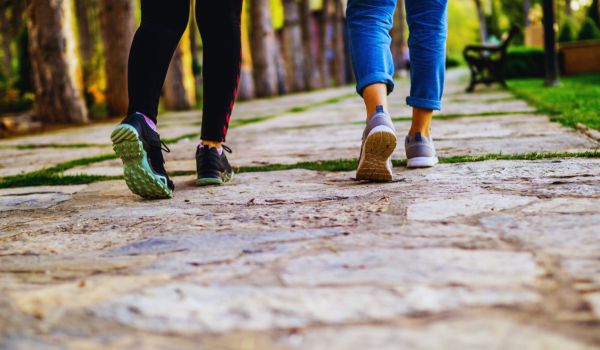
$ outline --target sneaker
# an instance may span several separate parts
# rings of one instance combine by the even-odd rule
[[[118,125],[114,129],[111,135],[114,151],[123,161],[125,181],[132,192],[142,197],[151,199],[173,198],[174,185],[168,176],[164,166],[162,151],[171,152],[168,148],[160,139],[160,135],[156,132],[154,124],[141,113],[135,113],[128,116]]]
[[[396,147],[397,141],[395,129],[389,114],[383,110],[383,106],[377,106],[376,112],[369,121],[365,129],[363,134],[361,151],[356,174],[356,180],[387,181],[392,181],[393,177],[391,157]]]
[[[407,159],[407,168],[416,168],[431,167],[438,163],[438,160],[432,138],[424,136],[418,131],[414,136],[406,135],[405,143],[405,147]]]
[[[234,173],[229,163],[225,154],[225,151],[232,153],[231,149],[223,144],[221,152],[214,147],[210,148],[206,146],[201,146],[197,147],[196,154],[197,176],[196,184],[199,186],[214,185],[221,185],[230,181],[233,177]]]

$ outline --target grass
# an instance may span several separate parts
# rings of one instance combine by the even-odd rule
[[[576,127],[578,123],[585,125],[590,128],[600,130],[600,74],[588,74],[584,75],[565,77],[561,78],[561,85],[557,87],[544,87],[542,79],[518,79],[509,81],[509,88],[517,97],[522,98],[534,105],[541,111],[553,115],[552,120],[559,122],[565,126]]]
[[[53,167],[25,174],[10,176],[0,179],[0,188],[8,188],[15,187],[67,185],[88,184],[93,182],[122,179],[122,176],[87,175],[83,174],[66,176],[61,173],[76,166],[84,165],[103,160],[117,158],[112,154],[112,158],[106,158],[106,156],[92,157],[66,162]],[[490,154],[478,156],[457,156],[440,158],[440,164],[449,164],[486,161],[493,160],[535,160],[569,158],[600,158],[600,151],[589,151],[587,152],[557,152],[541,153],[537,152],[518,154]],[[290,164],[272,164],[260,166],[248,166],[235,168],[235,173],[246,173],[280,171],[298,169],[317,171],[340,172],[356,170],[357,159],[340,159],[334,160],[307,162],[301,162]],[[172,176],[186,176],[195,174],[195,171],[176,171],[168,174]],[[398,167],[407,165],[405,160],[393,160],[393,166]]]

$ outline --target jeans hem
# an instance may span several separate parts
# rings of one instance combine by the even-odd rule
[[[409,106],[419,108],[435,110],[441,110],[441,101],[436,100],[432,100],[420,98],[412,97],[410,96],[406,98],[406,102]]]
[[[393,79],[389,74],[380,72],[370,74],[363,78],[359,79],[356,89],[357,93],[362,97],[363,90],[368,86],[378,83],[382,83],[386,84],[387,88],[387,95],[391,94],[394,89],[394,83]]]

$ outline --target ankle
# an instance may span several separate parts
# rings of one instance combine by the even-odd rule
[[[207,140],[201,140],[201,144],[200,145],[206,146],[210,148],[216,148],[217,150],[222,149],[222,143],[220,142],[211,141]]]
[[[418,133],[419,133],[423,136],[428,137],[430,136],[430,130],[429,128],[425,128],[411,127],[410,131],[409,129],[409,134],[410,136],[414,136]]]

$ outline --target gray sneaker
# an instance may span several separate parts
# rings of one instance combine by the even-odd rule
[[[413,136],[406,136],[405,143],[405,147],[407,159],[407,168],[416,168],[431,167],[438,163],[438,159],[436,155],[435,147],[431,137],[422,136],[420,132],[418,132]]]
[[[369,121],[365,129],[363,134],[361,151],[356,176],[356,180],[387,181],[392,181],[393,179],[391,156],[396,147],[397,141],[395,129],[389,114],[383,110],[383,106],[377,106],[376,111]]]

